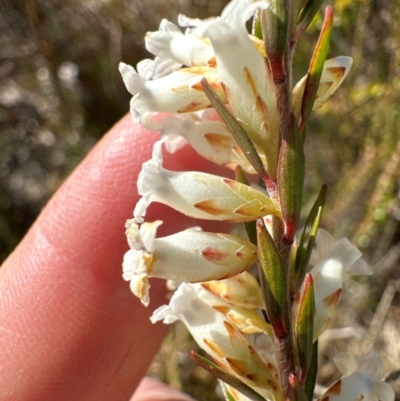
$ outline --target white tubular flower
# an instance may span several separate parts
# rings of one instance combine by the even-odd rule
[[[224,89],[228,102],[236,116],[244,125],[251,139],[264,150],[267,158],[267,167],[271,176],[275,177],[278,152],[279,133],[276,96],[271,76],[265,60],[254,45],[247,32],[246,27],[247,20],[254,15],[257,9],[267,8],[268,3],[264,1],[240,0],[233,0],[226,8],[220,18],[204,26],[198,27],[197,31],[210,38],[215,52],[219,77]]]
[[[134,216],[138,222],[142,222],[147,208],[152,202],[158,202],[169,206],[188,216],[201,219],[216,220],[223,220],[237,222],[250,221],[269,214],[279,215],[279,205],[265,194],[251,187],[226,178],[198,172],[175,172],[167,170],[162,167],[162,147],[163,139],[154,144],[152,160],[144,163],[138,179],[138,191],[142,197],[135,207]]]
[[[337,355],[334,359],[335,364],[339,370],[343,374],[342,378],[329,387],[327,391],[321,396],[320,401],[347,401],[352,400],[375,401],[394,401],[395,397],[395,393],[389,384],[382,381],[382,366],[378,355],[375,353],[370,354],[358,360],[356,360],[352,354],[345,352]]]
[[[156,310],[151,318],[152,323],[162,320],[166,323],[172,323],[177,320],[181,320],[185,324],[200,347],[208,353],[215,361],[219,365],[232,374],[238,377],[267,399],[272,400],[280,400],[282,396],[279,384],[278,372],[274,366],[266,366],[259,356],[236,327],[225,316],[208,303],[202,296],[203,290],[199,284],[187,284],[183,283],[174,294],[169,305],[165,305]],[[206,298],[212,295],[208,294]]]
[[[350,71],[353,61],[351,57],[345,56],[340,56],[338,57],[329,59],[324,64],[323,70],[313,107],[313,110],[317,109],[323,106],[328,99],[332,96],[339,87]],[[307,76],[304,76],[296,85],[293,90],[293,110],[297,117],[300,112],[305,86]]]
[[[131,112],[135,119],[145,117],[146,113],[163,112],[175,112],[179,113],[188,112],[199,110],[209,107],[210,103],[203,91],[200,82],[203,77],[207,79],[214,89],[223,100],[225,99],[224,93],[219,82],[218,73],[215,68],[207,67],[197,67],[180,69],[166,76],[151,80],[147,80],[137,73],[134,68],[124,63],[120,63],[119,69],[128,90],[133,96],[130,106]],[[150,74],[143,66],[143,75]]]
[[[314,338],[317,338],[327,326],[330,320],[332,312],[339,300],[342,291],[343,273],[354,275],[371,274],[370,267],[361,259],[362,253],[344,237],[336,241],[326,230],[319,229],[316,239],[316,248],[310,262],[315,265],[310,272],[314,280],[315,310],[314,333]]]
[[[203,40],[188,32],[185,36],[175,24],[163,19],[160,24],[159,31],[153,32],[148,32],[145,38],[146,47],[149,52],[162,59],[168,59],[172,60],[177,64],[184,65],[189,67],[204,66],[215,66],[215,57],[213,48],[208,42]]]
[[[234,170],[236,166],[240,165],[245,172],[251,174],[257,174],[245,156],[225,124],[220,121],[211,120],[207,118],[209,113],[206,111],[201,111],[196,113],[186,113],[170,117],[166,117],[159,121],[155,118],[144,120],[147,128],[160,131],[162,136],[166,138],[166,147],[169,152],[173,153],[188,142],[199,155],[208,160],[225,167]],[[259,149],[259,155],[262,161],[266,163],[265,155]],[[185,141],[181,141],[184,137]]]
[[[182,282],[199,282],[226,278],[240,273],[256,261],[256,247],[250,242],[229,234],[217,234],[191,229],[169,236],[161,238],[156,238],[157,229],[162,222],[144,223],[140,227],[135,220],[128,220],[127,225],[127,233],[128,242],[131,248],[125,255],[123,265],[123,278],[130,281],[132,292],[147,306],[149,302],[149,286],[148,277],[155,277],[174,280]]]

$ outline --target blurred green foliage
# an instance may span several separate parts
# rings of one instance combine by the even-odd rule
[[[0,262],[6,258],[27,231],[48,199],[64,179],[108,129],[129,110],[129,97],[117,69],[120,60],[132,65],[149,56],[144,47],[144,36],[147,31],[156,30],[163,17],[175,22],[179,13],[201,18],[219,14],[227,0],[80,0],[27,0],[18,2],[0,1]],[[347,236],[360,247],[381,277],[368,287],[371,303],[368,307],[374,308],[388,279],[398,279],[400,219],[399,175],[400,159],[400,0],[333,0],[336,12],[330,56],[347,55],[354,57],[353,70],[342,86],[328,103],[314,114],[307,130],[306,154],[307,158],[306,194],[309,201],[304,207],[307,212],[322,182],[328,183],[328,200],[322,224],[337,236]],[[188,361],[187,350],[194,347],[183,330],[177,327],[153,365],[151,372],[200,399],[214,399],[208,390],[215,387],[213,379]],[[322,23],[321,12],[300,41],[295,59],[297,68],[294,72],[296,80],[305,74]],[[368,313],[362,318],[353,312],[349,317],[364,326],[368,324]],[[176,343],[184,344],[177,350]]]

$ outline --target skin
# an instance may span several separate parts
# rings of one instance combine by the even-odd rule
[[[109,131],[54,195],[21,243],[4,263],[0,271],[0,397],[3,401],[122,400],[129,400],[145,374],[169,327],[159,323],[153,326],[148,319],[155,307],[167,303],[164,281],[152,280],[150,307],[146,308],[131,294],[128,283],[123,281],[121,264],[124,254],[128,249],[124,232],[124,222],[129,218],[138,199],[136,181],[142,163],[151,157],[152,145],[160,136],[132,123],[130,116],[126,116]],[[159,231],[160,237],[200,223],[205,230],[216,231],[215,223],[193,221],[162,205],[150,206],[146,220],[151,221],[161,218],[164,222]],[[131,400],[135,401],[158,400],[190,400],[190,398],[154,380],[144,379]],[[173,155],[165,154],[165,167],[175,170],[197,170],[210,172],[215,169],[189,149],[185,149]]]

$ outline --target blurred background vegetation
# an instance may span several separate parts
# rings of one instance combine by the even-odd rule
[[[185,0],[28,0],[17,2],[0,0],[0,262],[6,258],[27,231],[48,199],[64,179],[108,129],[128,110],[130,97],[123,84],[117,69],[120,60],[132,65],[149,56],[144,47],[145,32],[156,30],[162,17],[175,22],[179,13],[201,18],[219,14],[227,1]],[[343,329],[329,332],[321,342],[325,367],[320,369],[320,381],[323,385],[338,375],[329,359],[335,352],[350,349],[357,354],[366,353],[373,346],[378,349],[385,363],[385,372],[394,384],[400,367],[400,301],[398,294],[400,245],[400,207],[399,184],[400,146],[400,0],[333,0],[336,15],[330,56],[349,55],[355,59],[352,72],[335,96],[315,114],[309,127],[306,147],[308,174],[306,182],[306,200],[312,201],[322,182],[327,182],[330,192],[322,225],[337,237],[346,236],[358,245],[376,273],[373,278],[350,280],[345,284],[349,292],[341,301],[338,314],[341,319],[332,324]],[[196,347],[180,325],[173,329],[149,372],[202,400],[218,399],[215,381],[189,361],[188,351]],[[300,41],[295,60],[297,67],[294,75],[298,78],[304,75],[321,25],[321,13]],[[342,328],[351,325],[353,330]]]

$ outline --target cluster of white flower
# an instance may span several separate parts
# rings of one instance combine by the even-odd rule
[[[168,305],[157,309],[151,320],[171,323],[179,319],[186,325],[197,342],[221,369],[238,378],[266,400],[280,401],[286,398],[279,377],[280,373],[275,352],[273,327],[261,317],[265,302],[259,282],[246,270],[258,260],[256,245],[239,235],[210,233],[191,228],[167,237],[156,238],[157,229],[163,221],[144,222],[147,207],[153,202],[160,202],[194,218],[242,223],[270,216],[282,217],[279,201],[263,191],[233,180],[200,172],[174,172],[163,168],[162,146],[172,153],[188,142],[204,158],[230,169],[240,166],[245,173],[256,174],[253,167],[224,122],[218,120],[201,82],[204,77],[245,130],[272,180],[277,178],[280,139],[277,97],[271,73],[267,63],[264,42],[246,31],[246,23],[258,11],[268,7],[268,1],[234,0],[223,11],[221,17],[201,21],[179,16],[179,23],[185,32],[169,21],[162,20],[159,31],[146,34],[146,48],[155,56],[154,60],[144,60],[137,65],[137,70],[121,62],[120,70],[127,88],[132,95],[131,113],[144,127],[161,132],[162,139],[155,144],[152,159],[144,164],[138,180],[138,191],[142,197],[136,206],[133,219],[127,222],[127,237],[131,249],[126,253],[123,264],[123,278],[130,281],[132,291],[147,306],[149,302],[149,277],[157,277],[180,282]],[[310,263],[315,295],[314,338],[318,337],[326,327],[341,294],[343,274],[370,274],[370,269],[361,258],[361,253],[344,238],[335,241],[326,231],[319,230]],[[328,401],[363,399],[393,401],[393,390],[381,381],[382,375],[379,360],[372,356],[356,362],[352,356],[341,354],[336,359],[344,377],[328,389],[321,399]],[[325,61],[314,107],[319,108],[333,94],[348,73],[352,60],[343,56]],[[295,116],[299,116],[306,78],[294,85],[292,107]],[[303,286],[292,304],[292,313],[295,319],[304,290]],[[225,390],[236,400],[249,399],[224,383]]]

